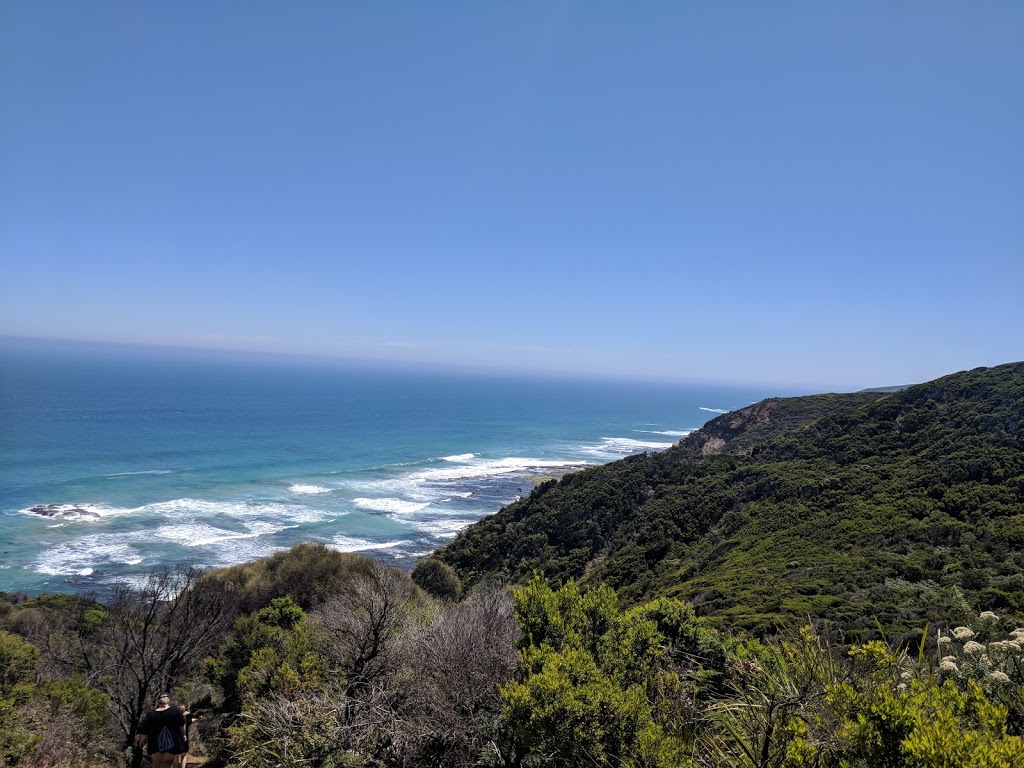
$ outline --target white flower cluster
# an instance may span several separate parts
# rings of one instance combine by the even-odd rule
[[[971,627],[959,626],[952,630],[951,636],[939,634],[936,640],[941,657],[938,669],[938,675],[956,675],[988,685],[1000,685],[1013,683],[1019,655],[1024,651],[1024,627],[1015,629],[1010,634],[1008,639],[983,643],[975,639],[977,635]],[[980,613],[979,620],[988,626],[999,620],[998,616],[990,610]]]
[[[956,640],[963,642],[970,640],[976,635],[970,627],[961,626],[955,628],[952,633]]]
[[[1024,650],[1024,641],[1017,639],[1010,639],[1012,640],[996,641],[989,643],[989,648],[994,650],[1015,653]]]

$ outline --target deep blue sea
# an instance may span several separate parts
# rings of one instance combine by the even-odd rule
[[[137,581],[153,566],[186,563],[215,568],[263,557],[300,541],[319,541],[339,551],[364,553],[404,567],[451,539],[465,526],[500,509],[547,477],[640,452],[662,450],[715,415],[782,392],[768,388],[569,380],[357,367],[315,360],[251,359],[236,355],[5,340],[0,343],[0,591],[104,591],[118,580]]]

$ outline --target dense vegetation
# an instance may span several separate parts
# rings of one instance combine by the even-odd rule
[[[773,400],[721,417],[661,455],[635,457],[543,484],[525,499],[482,522],[407,575],[374,561],[307,543],[253,563],[204,574],[188,568],[154,571],[143,586],[122,585],[105,604],[80,596],[0,595],[0,765],[45,768],[143,765],[136,741],[139,720],[165,688],[200,714],[194,748],[214,765],[235,768],[412,768],[616,766],[706,768],[1006,768],[1024,763],[1024,436],[1024,363],[964,373],[900,391]]]
[[[460,602],[430,598],[400,572],[366,559],[359,564],[307,545],[248,567],[258,583],[287,568],[302,593],[301,566],[332,562],[335,592],[323,595],[305,611],[291,596],[266,594],[269,602],[246,613],[222,599],[235,575],[191,580],[191,572],[156,572],[146,586],[105,607],[77,597],[0,600],[0,764],[49,768],[143,764],[124,712],[140,700],[146,707],[166,687],[202,715],[193,746],[214,765],[253,768],[438,766],[701,768],[773,767],[1009,768],[1024,761],[1024,632],[991,612],[972,617],[971,625],[922,634],[916,656],[878,641],[847,648],[831,645],[808,627],[767,643],[717,631],[685,601],[664,597],[626,608],[609,586],[554,585],[537,575],[512,590],[481,584]],[[228,619],[218,637],[204,639],[176,622],[185,613],[197,619]],[[166,654],[172,634],[198,652],[181,657]],[[139,700],[141,677],[118,670],[153,672]],[[157,594],[169,583],[182,589],[167,600]],[[222,610],[204,613],[214,599]]]
[[[802,617],[826,620],[852,637],[867,638],[879,622],[890,631],[916,634],[929,622],[966,621],[972,607],[1021,617],[1024,610],[1024,363],[960,373],[893,393],[875,392],[769,400],[718,418],[664,453],[636,456],[544,483],[526,497],[468,529],[435,557],[454,567],[464,583],[495,576],[520,581],[536,570],[554,579],[611,585],[630,603],[665,595],[688,599],[716,625],[768,631]]]

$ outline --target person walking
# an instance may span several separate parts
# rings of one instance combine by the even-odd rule
[[[182,754],[178,755],[175,764],[175,768],[187,768],[188,756],[190,745],[191,727],[193,723],[201,719],[201,717],[191,712],[187,701],[182,701],[180,708],[185,721],[184,732],[184,740]]]
[[[157,697],[156,706],[146,716],[140,725],[139,746],[146,749],[152,760],[153,768],[172,768],[178,755],[184,753],[185,731],[185,718],[180,709],[170,704],[170,695],[164,691]]]

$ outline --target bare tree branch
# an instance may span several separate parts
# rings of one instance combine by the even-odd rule
[[[405,623],[408,603],[414,595],[413,586],[406,575],[397,570],[375,562],[368,575],[354,577],[342,591],[330,598],[310,618],[325,638],[324,651],[336,672],[348,682],[347,696],[352,697],[362,688],[369,686],[393,669],[396,662],[397,638]]]
[[[125,746],[132,746],[141,720],[160,690],[168,689],[193,671],[215,642],[224,636],[235,615],[235,603],[231,588],[225,584],[200,578],[201,572],[195,568],[186,567],[172,570],[164,568],[152,570],[141,589],[120,583],[105,607],[85,599],[73,602],[60,618],[61,626],[51,625],[44,647],[50,658],[65,669],[82,675],[86,682],[109,694],[112,712],[121,727]],[[141,765],[141,753],[137,752],[133,763]]]

